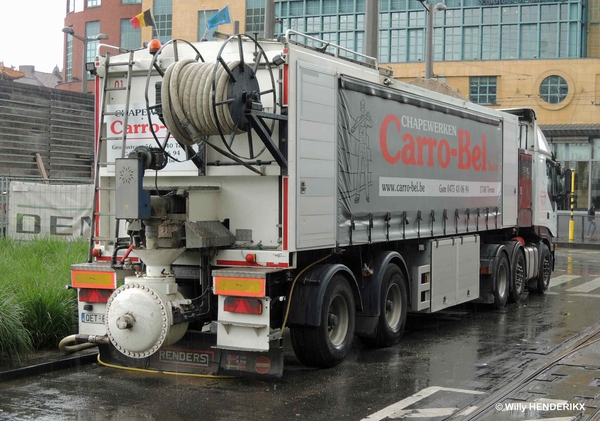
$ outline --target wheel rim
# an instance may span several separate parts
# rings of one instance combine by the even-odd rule
[[[499,296],[503,298],[506,293],[507,281],[507,273],[506,269],[504,265],[500,265],[498,272],[497,284],[498,292]]]
[[[346,339],[349,322],[349,312],[348,305],[344,297],[340,295],[336,295],[333,299],[330,306],[328,314],[328,336],[332,344],[337,347],[343,344],[344,340]]]
[[[400,321],[401,317],[402,310],[401,293],[399,286],[396,284],[391,284],[388,288],[386,296],[385,305],[385,315],[386,321],[388,325],[392,330],[396,330]]]
[[[515,287],[516,291],[520,294],[523,289],[524,285],[524,267],[523,263],[521,259],[518,259],[515,274]]]

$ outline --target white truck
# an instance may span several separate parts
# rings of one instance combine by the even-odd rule
[[[98,56],[96,64],[98,128],[95,212],[88,262],[72,266],[72,286],[79,291],[79,333],[71,341],[99,344],[101,361],[117,366],[200,374],[281,376],[283,372],[283,341],[289,337],[298,360],[311,367],[332,367],[345,360],[355,336],[370,346],[391,346],[400,341],[408,312],[433,313],[473,300],[503,308],[508,301],[518,302],[526,292],[547,290],[552,270],[557,222],[555,202],[560,195],[560,166],[555,162],[531,109],[498,111],[396,81],[390,69],[380,67],[377,60],[290,30],[278,41],[259,41],[242,34],[218,41],[194,43],[178,40],[115,56]]]

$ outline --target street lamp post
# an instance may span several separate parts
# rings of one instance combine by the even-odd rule
[[[433,16],[435,11],[445,10],[448,8],[442,3],[438,3],[434,6],[430,3],[425,4],[425,0],[420,0],[425,8],[427,12],[426,39],[426,58],[425,79],[429,79],[433,78]]]
[[[82,65],[82,84],[81,89],[82,93],[87,93],[87,83],[88,81],[86,65],[87,53],[87,46],[89,41],[102,40],[107,40],[108,36],[102,32],[95,37],[91,38],[85,37],[75,34],[73,28],[66,26],[68,27],[63,27],[62,32],[71,36],[83,42]]]

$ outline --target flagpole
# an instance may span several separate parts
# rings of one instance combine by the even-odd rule
[[[203,5],[203,9],[205,22],[205,30],[203,35],[200,41],[208,41],[207,36],[209,31],[208,26],[208,21],[207,19],[205,5]]]

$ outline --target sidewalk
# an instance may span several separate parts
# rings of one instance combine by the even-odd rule
[[[569,241],[568,238],[563,238],[555,239],[554,243],[556,244],[557,248],[574,249],[580,249],[593,250],[597,249],[600,250],[600,239],[598,238],[589,240],[588,238],[582,240],[579,236],[572,241]]]
[[[51,371],[76,367],[97,361],[97,348],[91,348],[82,351],[66,354],[58,350],[44,351],[33,353],[30,357],[25,359],[19,364],[14,365],[4,364],[0,364],[0,382],[14,380],[25,377],[39,375]]]

